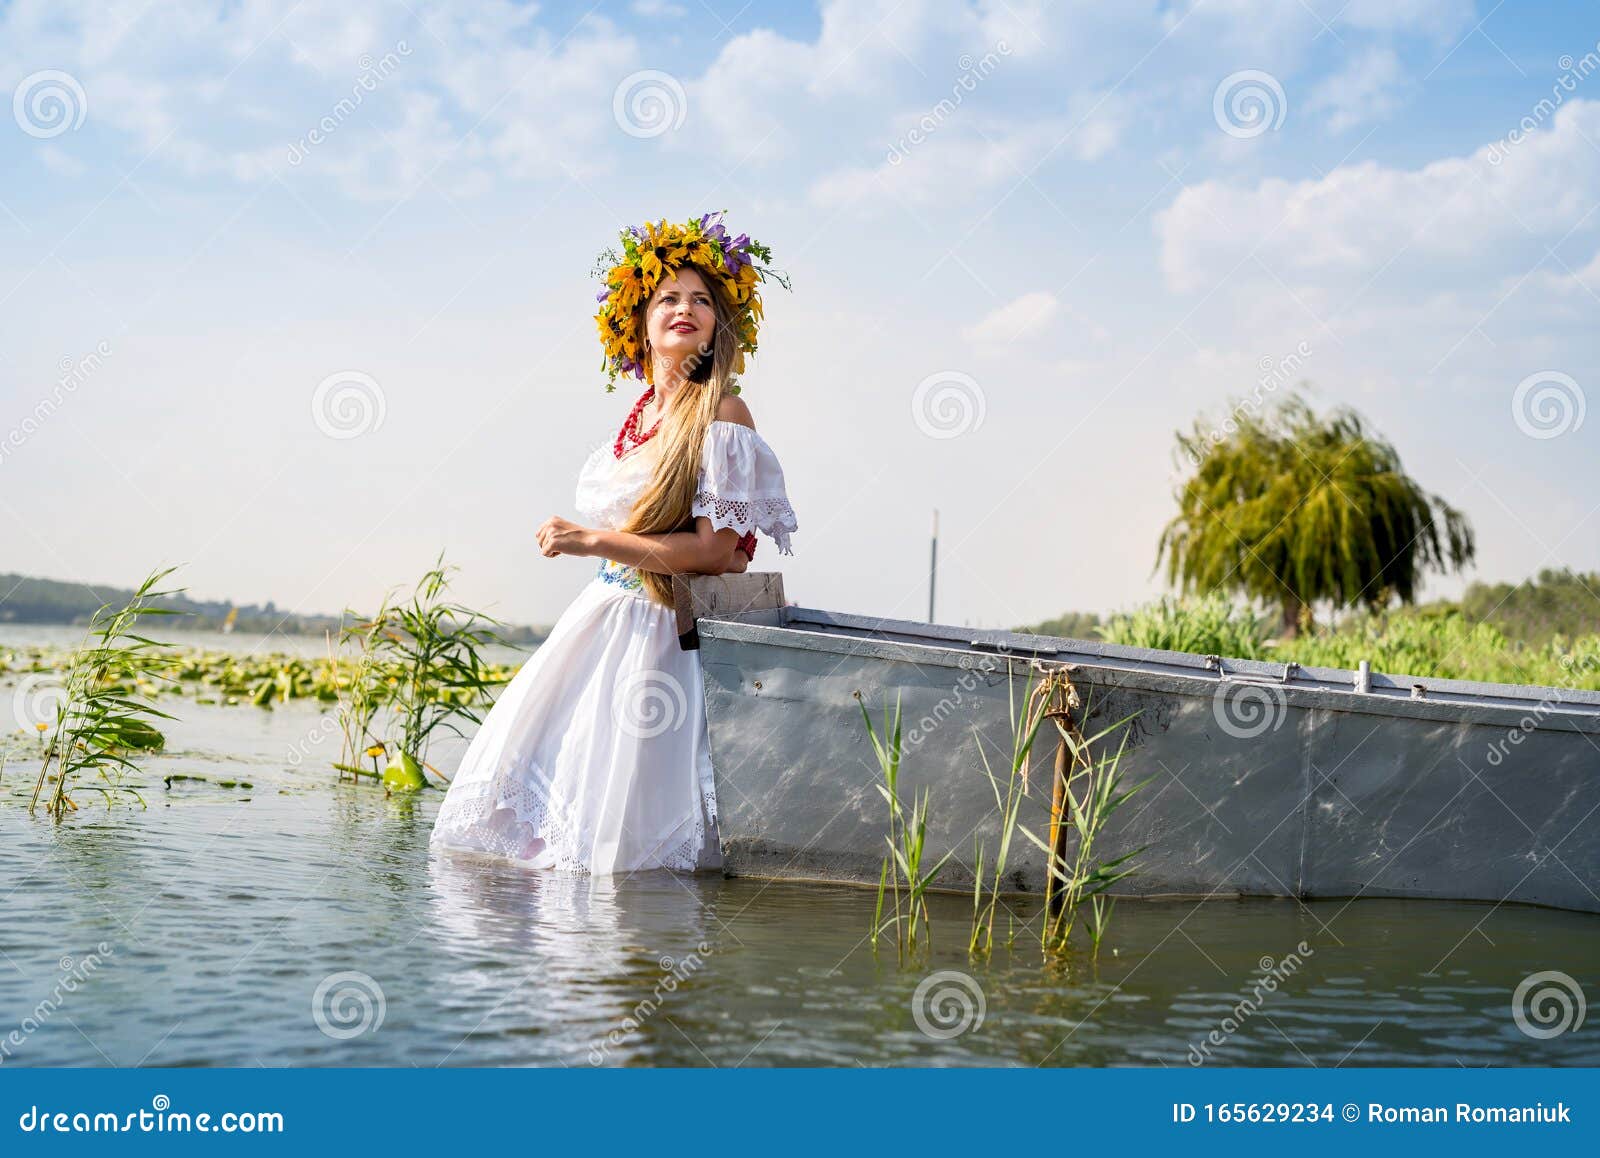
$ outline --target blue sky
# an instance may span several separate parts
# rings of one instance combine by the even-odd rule
[[[1600,290],[1600,15],[1591,4],[1489,5],[1450,0],[1221,0],[1161,3],[548,4],[258,3],[231,6],[56,3],[0,4],[0,81],[13,98],[0,147],[0,570],[130,585],[157,563],[181,562],[193,592],[321,612],[367,603],[447,550],[463,597],[519,621],[551,621],[592,573],[592,560],[540,558],[532,534],[548,514],[572,515],[573,478],[587,451],[614,431],[635,392],[605,393],[592,326],[594,257],[624,224],[726,208],[730,225],[771,245],[795,292],[774,288],[744,395],[784,464],[801,528],[782,567],[791,599],[839,610],[920,618],[931,508],[941,510],[940,619],[989,626],[1129,605],[1162,590],[1153,555],[1179,477],[1172,432],[1259,389],[1265,366],[1308,381],[1317,404],[1354,404],[1399,448],[1412,474],[1470,514],[1479,536],[1478,578],[1520,580],[1544,566],[1600,567],[1600,415],[1580,420],[1594,390]],[[370,405],[345,412],[327,400],[346,386]]]

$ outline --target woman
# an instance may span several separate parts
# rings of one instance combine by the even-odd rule
[[[720,865],[715,829],[716,805],[708,747],[698,652],[680,650],[671,595],[671,574],[743,571],[753,554],[756,528],[773,538],[784,555],[797,525],[776,456],[756,430],[736,383],[762,316],[757,281],[783,277],[766,267],[771,251],[743,235],[731,239],[715,214],[670,226],[665,221],[623,232],[623,251],[601,255],[609,267],[597,317],[611,378],[629,373],[649,384],[616,436],[592,451],[580,472],[575,506],[587,526],[552,516],[536,534],[544,556],[597,556],[599,571],[557,621],[550,635],[506,688],[470,744],[434,824],[433,845],[494,852],[540,866],[604,874],[660,867],[688,871]]]

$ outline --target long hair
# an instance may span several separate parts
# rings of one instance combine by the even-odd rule
[[[651,481],[635,504],[621,530],[645,535],[692,529],[692,504],[697,490],[704,439],[720,403],[733,384],[737,342],[732,327],[734,311],[714,277],[690,263],[701,276],[711,297],[715,316],[714,335],[709,355],[696,356],[654,439],[660,441],[659,455]],[[639,569],[646,595],[662,606],[673,607],[671,575]],[[638,314],[639,347],[645,350],[645,366],[653,381],[653,353],[645,345],[649,302],[644,303]]]

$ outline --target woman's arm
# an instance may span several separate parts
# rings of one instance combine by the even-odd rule
[[[538,538],[542,553],[548,557],[562,554],[601,557],[656,573],[718,574],[743,569],[735,560],[739,532],[730,528],[712,531],[710,519],[702,516],[695,519],[693,531],[646,534],[585,528],[558,517],[549,518],[539,529]]]
[[[740,534],[731,528],[713,532],[709,518],[697,517],[692,531],[652,534],[599,530],[590,531],[593,554],[644,570],[665,574],[721,574],[730,570]]]

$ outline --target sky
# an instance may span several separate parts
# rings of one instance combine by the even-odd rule
[[[1600,11],[1591,3],[1491,4],[1452,0],[1183,0],[1080,3],[983,2],[451,4],[393,0],[211,4],[0,2],[0,209],[0,570],[132,587],[153,567],[178,563],[191,594],[316,613],[369,605],[446,553],[460,598],[515,622],[550,623],[593,574],[593,559],[541,557],[533,533],[548,515],[571,517],[578,466],[618,425],[639,391],[606,392],[593,325],[595,257],[629,224],[726,208],[728,225],[769,245],[793,292],[773,286],[742,394],[782,463],[800,527],[788,558],[763,538],[753,568],[782,570],[789,599],[826,610],[923,619],[933,509],[940,523],[937,619],[986,628],[1132,606],[1165,590],[1154,554],[1182,475],[1173,434],[1303,386],[1315,406],[1353,405],[1399,449],[1408,472],[1469,515],[1479,539],[1476,567],[1425,590],[1449,596],[1468,579],[1519,581],[1546,567],[1600,568],[1600,415],[1585,416],[1600,337]]]

